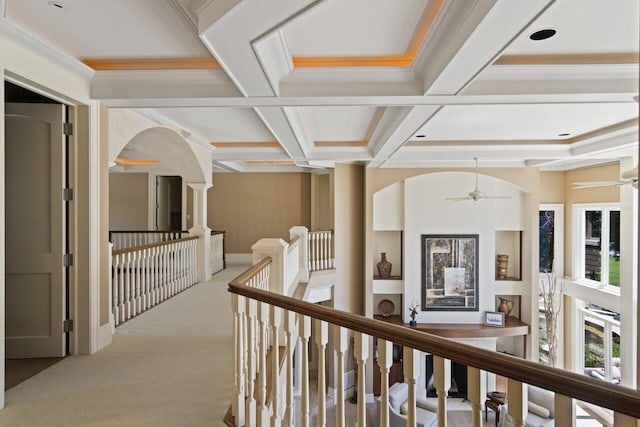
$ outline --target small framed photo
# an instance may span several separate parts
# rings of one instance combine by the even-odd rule
[[[488,326],[499,327],[504,327],[505,323],[505,314],[501,312],[490,312],[485,312],[484,324]]]

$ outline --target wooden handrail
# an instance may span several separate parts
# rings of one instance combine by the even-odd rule
[[[541,387],[566,396],[598,405],[635,418],[640,418],[640,392],[626,387],[591,378],[580,374],[551,367],[516,357],[463,344],[407,327],[394,325],[381,321],[331,308],[321,306],[282,295],[249,287],[242,284],[265,265],[271,262],[270,258],[261,261],[229,283],[227,291],[331,323],[419,350],[529,384]]]
[[[245,271],[235,278],[229,283],[229,291],[231,288],[231,286],[238,287],[246,287],[245,284],[260,271],[272,262],[272,257],[265,257],[257,263],[252,266],[252,267]]]
[[[200,238],[197,236],[188,237],[161,242],[155,243],[129,248],[113,250],[112,255],[119,255],[146,249],[152,249],[150,248],[165,246],[170,244],[174,244],[180,242],[194,240]]]

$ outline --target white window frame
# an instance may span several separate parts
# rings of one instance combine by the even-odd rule
[[[588,285],[597,288],[610,290],[620,295],[621,283],[619,287],[608,284],[609,272],[609,225],[610,211],[621,211],[621,207],[619,203],[597,203],[595,204],[577,204],[573,206],[573,242],[572,246],[574,251],[573,262],[573,280],[579,283]],[[601,267],[600,282],[586,278],[585,275],[585,252],[584,237],[586,232],[585,211],[601,211]]]
[[[584,304],[578,309],[578,325],[580,325],[580,333],[577,334],[578,340],[580,359],[583,367],[585,363],[585,342],[584,338],[585,318],[590,317],[596,318],[602,321],[604,325],[603,329],[604,339],[604,361],[605,381],[612,382],[613,337],[612,337],[615,326],[619,332],[620,340],[622,341],[622,333],[620,321],[612,319],[608,316],[601,315],[586,308],[585,309]]]

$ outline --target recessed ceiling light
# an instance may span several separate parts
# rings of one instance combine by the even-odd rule
[[[49,1],[48,4],[50,6],[57,9],[63,9],[65,8],[64,3],[63,3],[59,1]]]
[[[568,136],[571,134],[569,133],[562,133],[558,134],[559,137],[563,137]]]
[[[424,138],[427,136],[425,135],[421,135],[423,134],[419,135],[416,135],[416,138]]]
[[[529,35],[529,39],[536,41],[544,40],[553,37],[556,33],[556,29],[552,29],[548,28],[550,29],[545,29],[537,31]]]

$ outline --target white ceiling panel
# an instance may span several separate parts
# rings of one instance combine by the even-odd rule
[[[176,123],[182,124],[184,128],[210,142],[268,142],[275,141],[274,137],[251,108],[229,108],[221,107],[219,108],[168,108],[160,110],[161,114]]]
[[[310,57],[403,55],[409,48],[412,40],[429,0],[404,0],[400,1],[378,0],[325,0],[285,28],[285,35],[290,53],[294,56],[305,56]]]
[[[379,109],[372,107],[367,108],[363,107],[358,108],[354,107],[306,107],[304,110],[305,117],[314,141],[361,141],[369,138],[371,129],[375,124],[374,122],[379,114]]]
[[[415,135],[426,135],[424,139],[412,137],[412,140],[453,140],[458,141],[491,140],[559,140],[573,137],[633,118],[638,116],[638,105],[633,103],[615,104],[603,104],[556,104],[510,105],[448,106],[441,109],[436,115],[417,131]],[[566,132],[570,135],[558,136]]]
[[[208,52],[195,31],[184,16],[180,14],[170,0],[56,0],[63,8],[51,6],[47,0],[7,0],[6,18],[31,33],[46,40],[61,50],[76,58],[175,57],[206,56]]]
[[[638,51],[638,24],[640,8],[638,0],[617,0],[613,1],[591,0],[561,0],[555,2],[502,53],[510,55],[557,54],[629,53]],[[530,33],[547,28],[555,29],[557,33],[551,38],[540,41],[533,41],[529,39]]]

